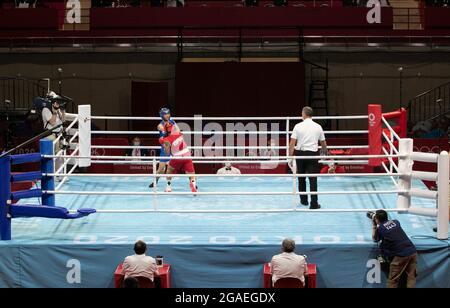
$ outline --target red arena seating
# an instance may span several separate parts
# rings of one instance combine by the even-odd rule
[[[163,288],[170,288],[171,286],[170,280],[171,280],[170,276],[170,272],[171,266],[168,264],[164,264],[163,267],[159,268],[159,276],[155,277],[155,282],[156,286],[158,283],[156,280],[159,280],[160,287]],[[124,280],[123,269],[123,265],[121,262],[117,267],[114,273],[114,278],[115,288],[120,288],[122,284],[123,278]]]
[[[308,275],[306,288],[316,288],[317,271],[317,267],[316,264],[308,264]],[[272,288],[272,277],[270,268],[269,263],[265,263],[263,267],[263,274],[264,288]]]

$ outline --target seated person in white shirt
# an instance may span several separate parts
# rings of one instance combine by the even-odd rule
[[[129,278],[124,279],[122,283],[121,288],[126,288],[126,289],[130,288],[134,289],[135,288],[139,288],[139,282],[136,278],[132,277],[127,277]]]
[[[149,156],[149,152],[147,149],[131,148],[133,149],[128,149],[126,152],[126,156],[140,157],[145,156]],[[137,147],[141,146],[141,140],[138,136],[134,137],[130,146]]]
[[[260,151],[260,155],[264,157],[271,157],[278,156],[279,150],[278,152],[277,143],[274,139],[269,139],[267,143],[267,148],[264,149]],[[260,166],[262,170],[263,169],[274,169],[278,167],[278,162],[262,162]]]
[[[218,175],[231,174],[241,174],[241,171],[237,168],[232,166],[230,162],[226,162],[224,167],[220,168],[217,172]]]
[[[261,151],[261,156],[267,157],[274,156],[278,156],[277,149],[276,150],[277,144],[277,142],[273,139],[269,139],[267,143],[267,147]]]
[[[294,252],[295,248],[295,241],[291,239],[284,239],[281,246],[282,253],[274,256],[271,261],[271,265],[272,281],[274,285],[278,279],[284,278],[296,278],[300,280],[304,287],[305,283],[305,277],[307,274],[307,269],[306,256],[298,255]]]
[[[155,259],[149,256],[146,256],[147,248],[146,244],[142,241],[135,242],[134,248],[135,254],[130,256],[126,257],[123,263],[123,270],[124,278],[133,277],[143,277],[147,278],[152,281],[154,281],[154,276],[159,274],[157,266]]]

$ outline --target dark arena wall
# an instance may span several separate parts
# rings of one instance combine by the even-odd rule
[[[305,87],[304,64],[300,62],[245,63],[230,62],[220,63],[181,63],[176,64],[175,108],[177,113],[184,116],[192,116],[192,114],[201,114],[205,116],[213,116],[219,114],[223,116],[284,116],[298,111],[305,103]]]
[[[294,115],[298,114],[303,101],[307,101],[308,93],[307,87],[311,79],[309,67],[305,69],[304,85],[299,80],[303,77],[300,63],[260,63],[260,69],[253,69],[254,63],[183,63],[184,70],[176,69],[177,58],[175,54],[118,53],[29,53],[3,54],[0,58],[0,76],[19,76],[34,79],[51,77],[53,90],[58,87],[58,67],[63,68],[62,79],[62,93],[71,97],[79,104],[91,104],[95,115],[132,115],[132,82],[158,83],[167,82],[167,105],[174,107],[176,111],[191,115],[198,111],[204,112],[215,110],[214,115],[219,116],[228,114],[237,108],[226,109],[236,104],[241,110],[243,101],[245,106],[255,103],[251,111],[256,115],[260,112],[276,114],[282,104],[285,114]],[[403,80],[403,106],[411,98],[420,93],[444,83],[450,78],[450,55],[446,53],[413,53],[365,52],[355,53],[311,52],[304,55],[311,62],[323,64],[326,58],[329,62],[329,94],[330,114],[364,114],[369,103],[382,103],[385,110],[393,110],[399,108],[399,67],[404,65]],[[224,67],[221,74],[208,78],[208,69],[202,70],[203,66],[214,68]],[[150,101],[147,109],[155,115],[161,106],[161,102]],[[126,124],[110,121],[111,129],[124,129]],[[270,85],[270,91],[261,86],[259,91],[250,90],[258,83]],[[241,95],[230,98],[237,89],[246,89]],[[226,75],[231,70],[240,71],[232,78]],[[100,128],[104,127],[104,122],[97,122]],[[176,82],[177,76],[186,80]],[[225,109],[219,111],[221,101]],[[343,126],[342,129],[350,129],[352,126]],[[204,84],[194,83],[195,79]],[[220,93],[218,85],[223,86]],[[300,95],[304,90],[304,98]],[[197,69],[191,69],[194,64]]]

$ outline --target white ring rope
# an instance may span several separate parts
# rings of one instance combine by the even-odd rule
[[[295,120],[303,120],[302,117],[253,117],[204,117],[201,116],[197,117],[172,117],[173,120],[178,121],[194,120],[217,121],[255,121],[274,120],[278,121]],[[150,120],[161,121],[161,117],[142,117],[120,116],[91,116],[91,119],[104,120]],[[368,115],[355,115],[353,116],[314,116],[314,119],[321,120],[337,120],[368,119]]]
[[[223,164],[227,162],[234,164],[281,164],[285,164],[289,162],[286,160],[273,160],[260,162],[255,160],[226,160],[228,161],[220,160],[210,160],[206,161],[202,160],[193,160],[193,164]],[[136,165],[151,165],[155,162],[158,163],[161,159],[155,159],[155,161],[151,161],[125,160],[91,160],[91,164],[122,164],[127,165],[125,164]],[[165,158],[160,158],[163,159]]]
[[[73,174],[73,173],[76,169],[78,166],[78,164],[74,164],[70,170],[69,171],[69,172],[64,175],[63,178],[59,184],[55,187],[55,191],[58,191],[62,186],[68,179],[69,176]]]
[[[404,176],[398,173],[396,175],[395,173],[391,173],[391,172],[387,166],[386,166],[385,162],[380,163],[386,172],[385,174],[390,176],[391,181],[392,181],[396,188],[399,188],[398,184],[395,178],[394,177],[395,175],[400,176]]]
[[[96,213],[127,213],[131,214],[138,213],[225,213],[223,214],[230,213],[284,213],[289,212],[312,213],[327,213],[350,212],[365,212],[372,211],[374,212],[380,209],[367,208],[369,209],[317,209],[313,210],[305,209],[295,209],[291,208],[287,209],[275,209],[257,210],[259,209],[251,210],[219,210],[195,210],[185,209],[175,210],[153,209],[127,210],[118,210],[102,209],[96,210]],[[385,211],[390,212],[408,212],[408,209],[384,209]],[[70,210],[69,213],[76,213],[78,212]]]
[[[406,155],[393,155],[387,154],[389,155],[323,155],[301,156],[232,156],[177,156],[172,158],[187,160],[208,160],[212,159],[217,160],[222,160],[225,162],[230,159],[237,160],[241,159],[252,160],[258,160],[256,159],[271,161],[269,160],[284,159],[331,159],[339,161],[341,159],[353,159],[376,158],[406,158]],[[87,159],[114,159],[135,160],[136,162],[136,157],[128,156],[77,156],[74,158]],[[42,155],[43,158],[73,158],[73,156],[67,155],[55,156],[57,155]],[[138,160],[155,160],[158,156],[149,157],[151,156],[141,156]],[[163,159],[167,159],[167,157],[159,156],[159,158]]]
[[[181,131],[185,135],[261,135],[283,135],[287,133],[293,133],[290,131]],[[92,131],[91,134],[98,135],[158,135],[161,133],[158,131]],[[368,130],[349,130],[347,131],[344,130],[340,131],[324,131],[324,135],[331,134],[368,134]]]
[[[383,146],[382,148],[383,152],[387,155],[388,156],[386,156],[389,162],[390,162],[390,166],[391,166],[398,172],[399,172],[398,167],[393,160],[391,156]]]
[[[267,164],[271,165],[276,163],[281,164],[285,164],[289,162],[288,160],[266,160],[264,161],[248,160],[193,160],[193,164],[222,164],[226,163],[239,164]],[[151,161],[127,160],[91,160],[91,164],[120,164],[151,165],[155,162],[158,163],[161,159],[155,159],[155,161]],[[322,164],[333,163],[341,165],[367,165],[369,160],[318,160]]]
[[[75,139],[79,137],[79,132],[76,132],[69,141],[69,144],[73,143]]]
[[[394,154],[399,154],[399,152],[391,141],[383,131],[382,134],[382,135],[386,141],[389,145],[391,150],[392,150],[396,153]]]
[[[204,146],[189,146],[190,150],[211,149],[250,149],[274,150],[277,149],[286,149],[286,146],[267,146],[263,145],[259,146],[222,146],[216,145],[208,146],[202,145]],[[159,150],[162,146],[138,146],[128,145],[124,146],[116,145],[92,145],[91,148],[94,149],[152,149]],[[330,149],[369,149],[368,145],[331,145],[333,146],[328,145],[327,148]],[[322,146],[317,146],[320,148]]]
[[[386,190],[370,191],[366,190],[356,191],[328,191],[306,192],[281,191],[279,192],[262,192],[248,191],[246,192],[242,191],[238,192],[234,191],[226,192],[185,192],[179,191],[179,192],[141,191],[112,191],[108,192],[96,191],[63,191],[47,190],[42,192],[45,194],[54,194],[77,195],[105,195],[130,196],[161,195],[214,195],[214,196],[221,195],[294,195],[334,195],[357,194],[405,194],[409,192],[408,190]]]
[[[147,174],[138,174],[134,173],[130,174],[98,173],[93,173],[85,174],[81,173],[67,174],[43,173],[42,176],[56,176],[54,175],[77,177],[150,177],[154,176],[159,177],[190,177],[193,175],[185,174],[155,174],[151,173]],[[390,173],[313,173],[311,174],[295,174],[295,177],[363,177],[372,177],[395,176],[403,176],[406,174]],[[294,176],[291,174],[267,174],[261,174],[197,174],[194,176],[199,177],[262,177],[291,178]]]
[[[64,158],[64,162],[63,163],[58,169],[55,173],[58,174],[69,164],[70,160],[76,158],[75,154],[76,155],[78,153],[79,149],[78,146],[73,152],[72,154],[68,155],[56,155],[57,158]]]
[[[70,129],[74,127],[74,125],[78,123],[78,116],[74,117],[76,118],[71,122],[71,124],[65,128],[66,132],[69,132]]]
[[[389,130],[391,134],[391,135],[395,136],[396,139],[399,140],[401,139],[395,131],[384,117],[381,117],[381,118],[383,122]]]

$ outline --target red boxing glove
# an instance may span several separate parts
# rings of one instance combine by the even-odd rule
[[[165,140],[165,139],[166,138],[163,137],[159,138],[159,142],[162,146],[164,144]]]

